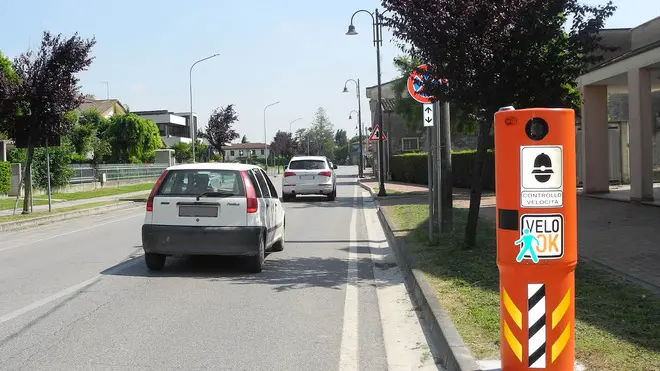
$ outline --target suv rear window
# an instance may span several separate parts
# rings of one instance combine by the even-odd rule
[[[174,170],[169,172],[163,182],[158,192],[158,196],[196,196],[205,192],[218,192],[223,194],[217,197],[238,196],[245,196],[245,192],[241,175],[238,171],[230,170],[194,170]]]
[[[326,162],[322,160],[294,160],[289,164],[289,169],[294,170],[315,170],[326,169]]]

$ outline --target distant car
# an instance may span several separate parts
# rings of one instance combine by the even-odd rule
[[[334,201],[336,197],[336,176],[334,170],[338,167],[332,164],[326,157],[320,156],[297,156],[292,158],[286,167],[282,182],[282,200],[287,202],[298,195],[325,195],[329,201]]]
[[[165,169],[148,196],[145,219],[142,228],[142,245],[145,252],[145,261],[148,268],[154,270],[162,269],[168,255],[222,255],[245,256],[248,260],[250,272],[262,272],[266,253],[284,250],[285,240],[285,212],[275,188],[266,173],[258,166],[234,163],[198,163],[173,166]]]

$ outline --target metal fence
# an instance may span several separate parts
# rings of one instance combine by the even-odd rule
[[[107,164],[99,165],[96,169],[87,164],[71,164],[70,167],[74,172],[70,180],[70,184],[90,183],[99,180],[102,174],[105,173],[107,181],[119,180],[144,179],[157,178],[168,166],[165,164]]]

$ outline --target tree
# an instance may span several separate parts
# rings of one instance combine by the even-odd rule
[[[86,156],[93,148],[93,139],[96,137],[98,129],[107,127],[107,121],[96,109],[87,109],[78,115],[74,113],[75,117],[71,133],[69,137],[73,151],[80,156]]]
[[[6,83],[14,83],[17,78],[16,74],[13,69],[11,61],[8,59],[0,52],[0,78],[4,77],[8,80],[10,80]],[[6,128],[6,124],[3,121],[7,118],[0,115],[0,140],[9,139],[9,135],[3,130]]]
[[[188,162],[192,160],[192,147],[191,143],[180,142],[171,147],[175,150],[174,156],[177,163],[183,163]],[[205,158],[209,146],[205,144],[199,140],[196,140],[195,149],[195,157],[197,162],[205,162],[211,159],[209,158]]]
[[[174,149],[174,156],[177,163],[186,163],[192,159],[192,146],[186,143],[180,142],[171,147]]]
[[[107,141],[111,149],[110,161],[117,163],[140,163],[151,162],[155,155],[155,151],[163,147],[163,143],[157,126],[154,121],[143,118],[132,113],[128,113],[123,115],[115,115],[110,118],[110,123],[106,129],[101,134],[103,139]]]
[[[291,133],[282,131],[278,131],[270,145],[270,149],[274,155],[289,158],[293,156],[295,148],[294,149],[295,143],[294,139]]]
[[[0,116],[5,130],[16,139],[26,140],[27,147],[24,177],[26,192],[23,204],[23,214],[29,213],[31,193],[31,167],[35,148],[48,138],[66,135],[70,132],[72,123],[65,118],[66,114],[79,106],[83,99],[78,88],[78,80],[76,74],[87,69],[92,62],[90,52],[96,40],[83,40],[77,34],[65,40],[61,35],[54,36],[45,31],[40,48],[36,55],[31,51],[22,54],[12,63],[16,78],[11,78],[4,69],[0,70]]]
[[[322,156],[334,157],[334,151],[335,147],[334,138],[334,128],[328,117],[324,108],[320,106],[316,111],[314,119],[310,126],[308,137],[310,144],[310,152]]]
[[[209,118],[208,124],[206,130],[206,136],[211,145],[220,153],[222,153],[222,148],[232,141],[238,138],[239,134],[232,128],[233,124],[238,120],[238,116],[234,110],[232,103],[223,108],[218,108],[214,110]],[[245,136],[242,138],[246,140]]]
[[[294,141],[294,154],[298,154],[300,155],[304,154],[308,154],[308,138],[310,138],[309,131],[303,128],[296,130]]]
[[[434,85],[430,81],[423,87],[440,100],[456,102],[462,110],[473,114],[478,123],[478,141],[471,193],[469,214],[465,232],[465,242],[468,247],[474,246],[481,198],[482,171],[490,136],[493,115],[501,106],[512,105],[519,107],[543,106],[548,107],[576,107],[579,103],[576,87],[576,79],[590,65],[598,61],[595,51],[610,49],[600,46],[598,32],[616,8],[610,2],[602,6],[583,5],[577,0],[480,0],[468,1],[438,0],[431,3],[412,0],[383,0],[384,7],[392,13],[384,22],[392,28],[402,50],[434,66],[430,73],[435,78],[448,78],[449,85]],[[572,20],[569,33],[564,32],[564,24],[569,15]]]
[[[249,143],[248,139],[247,139],[246,135],[243,135],[241,141],[242,144]]]
[[[342,129],[338,129],[334,136],[335,147],[336,145],[334,156],[335,161],[341,164],[345,164],[347,159],[350,155],[348,144],[347,132]]]
[[[101,134],[107,130],[111,122],[100,114],[99,110],[89,109],[82,112],[78,117],[77,123],[74,126],[70,137],[71,143],[75,151],[78,155],[85,156],[91,151],[92,156],[91,163],[95,166],[111,155],[111,147],[107,140],[101,138]]]

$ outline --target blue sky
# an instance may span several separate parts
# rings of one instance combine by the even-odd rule
[[[29,48],[38,47],[43,30],[70,35],[77,31],[83,37],[96,37],[97,43],[92,52],[96,58],[90,69],[80,75],[82,92],[106,98],[105,81],[109,82],[110,96],[129,106],[133,111],[164,109],[175,111],[189,111],[189,68],[194,61],[216,53],[221,56],[198,64],[193,71],[194,109],[204,124],[213,108],[234,103],[240,120],[235,128],[253,142],[263,142],[263,107],[277,100],[281,102],[267,110],[267,133],[269,142],[277,130],[289,131],[289,123],[300,117],[304,119],[293,124],[293,130],[308,126],[318,106],[325,108],[334,126],[355,135],[356,119],[348,120],[349,112],[357,107],[354,84],[349,83],[350,93],[342,93],[345,80],[360,78],[363,123],[371,124],[364,87],[377,85],[375,48],[372,43],[371,18],[365,14],[356,15],[355,23],[360,36],[345,36],[352,13],[359,9],[374,10],[380,1],[362,0],[337,0],[330,2],[302,0],[257,1],[169,0],[96,2],[71,0],[0,0],[3,16],[0,25],[0,50],[11,59]],[[614,0],[619,9],[607,23],[608,28],[633,27],[660,15],[660,3],[656,0]],[[385,29],[381,63],[383,83],[397,77],[391,60],[401,52],[391,41],[392,34]],[[593,5],[605,1],[589,0]]]

